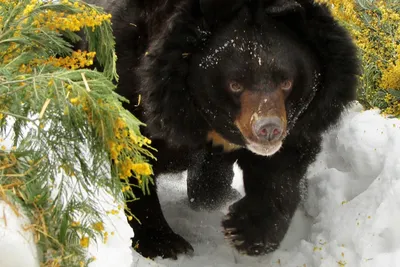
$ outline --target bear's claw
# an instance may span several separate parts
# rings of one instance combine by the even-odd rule
[[[241,254],[254,255],[261,255],[269,253],[275,250],[280,245],[277,243],[268,241],[266,231],[268,231],[265,220],[253,216],[249,213],[249,209],[246,209],[246,202],[242,200],[230,206],[230,211],[224,218],[222,222],[224,236],[231,246],[236,248]]]
[[[133,243],[135,250],[143,256],[151,258],[155,258],[159,256],[163,258],[170,258],[176,260],[179,254],[193,255],[194,250],[190,243],[180,236],[171,231],[165,232],[158,230],[147,230],[144,235],[140,233],[135,233],[135,237],[133,239]]]

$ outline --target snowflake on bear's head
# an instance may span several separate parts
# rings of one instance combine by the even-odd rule
[[[208,54],[202,58],[201,62],[200,62],[199,66],[204,69],[218,65],[222,58],[221,53],[225,51],[226,49],[231,48],[236,49],[236,51],[243,53],[249,53],[252,59],[256,59],[259,66],[263,64],[262,58],[259,53],[260,50],[263,50],[264,46],[256,41],[246,40],[243,38],[236,37],[235,39],[228,40],[222,45],[214,49],[210,50]]]

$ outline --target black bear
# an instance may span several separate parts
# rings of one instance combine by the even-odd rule
[[[188,195],[191,207],[213,209],[236,194],[230,187],[233,175],[232,166],[235,160],[242,170],[246,195],[230,207],[229,212],[221,221],[226,239],[238,250],[249,255],[258,255],[272,252],[280,245],[300,200],[300,183],[308,167],[320,150],[321,134],[336,122],[347,104],[355,98],[359,67],[355,46],[348,34],[334,19],[326,6],[307,0],[127,0],[123,1],[89,0],[112,14],[118,60],[117,66],[120,77],[118,92],[131,100],[130,111],[148,125],[142,131],[153,140],[157,161],[152,162],[155,176],[162,173],[188,170]],[[135,236],[133,241],[142,256],[176,258],[179,253],[189,253],[194,250],[189,243],[171,230],[162,213],[155,186],[151,186],[151,195],[143,195],[140,190],[133,192],[142,199],[127,204],[141,222],[131,221]],[[140,106],[135,106],[140,93],[142,100]]]

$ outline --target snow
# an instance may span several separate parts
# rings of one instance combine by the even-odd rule
[[[227,50],[231,48],[235,48],[238,53],[249,54],[251,58],[256,59],[260,67],[263,63],[259,54],[259,50],[263,48],[263,45],[257,42],[251,41],[246,40],[248,39],[243,38],[235,37],[235,39],[228,40],[222,45],[216,48],[211,48],[208,52],[202,59],[199,67],[206,69],[218,65],[222,59],[223,55],[220,54]],[[207,34],[206,32],[202,34]]]
[[[214,212],[197,212],[190,209],[187,204],[186,189],[186,173],[175,175],[165,175],[158,180],[160,198],[165,215],[172,228],[190,242],[195,250],[193,257],[182,255],[176,261],[157,258],[154,262],[142,257],[130,249],[130,238],[133,234],[122,211],[117,215],[104,215],[107,220],[105,226],[108,232],[115,231],[106,244],[99,242],[98,247],[92,243],[89,249],[89,255],[95,255],[96,261],[90,266],[151,267],[173,266],[190,267],[266,266],[305,267],[400,267],[400,187],[400,120],[385,117],[376,110],[363,111],[359,105],[355,105],[345,113],[338,126],[324,134],[323,150],[308,171],[307,178],[309,184],[308,193],[295,215],[289,230],[280,248],[271,254],[259,257],[251,257],[239,254],[225,242],[220,224],[229,204]],[[32,242],[32,232],[22,230],[23,218],[14,216],[8,205],[0,201],[0,267],[27,266],[39,266],[29,259],[35,258],[36,252]],[[244,194],[241,179],[241,170],[234,165],[235,177],[232,185]],[[104,210],[111,209],[115,203],[104,193],[100,203]],[[5,214],[7,218],[7,223],[2,219]]]
[[[32,232],[23,228],[29,224],[29,220],[20,213],[15,211],[4,201],[0,199],[0,266],[5,267],[19,267],[24,266],[35,267],[39,267],[39,264],[37,260],[37,249],[34,242],[34,237]]]
[[[104,230],[109,233],[106,242],[100,240],[96,243],[91,239],[88,249],[88,257],[95,257],[96,260],[89,264],[89,267],[124,266],[130,267],[133,263],[133,257],[131,257],[132,252],[131,247],[131,239],[134,235],[133,230],[127,222],[127,219],[124,213],[123,209],[118,209],[118,203],[115,203],[112,197],[103,190],[99,191],[99,197],[97,203],[96,202],[97,210],[102,210],[102,215],[104,226]],[[118,210],[118,214],[112,215],[114,214],[107,215],[107,211],[111,210]]]
[[[159,266],[182,266],[186,267],[203,266],[223,267],[234,266],[276,266],[339,267],[344,266],[359,267],[400,267],[400,197],[400,120],[387,118],[381,115],[378,110],[363,111],[359,105],[354,105],[343,117],[338,126],[332,129],[324,135],[323,149],[312,166],[308,170],[307,179],[309,184],[308,195],[298,210],[280,249],[268,255],[260,257],[251,257],[240,255],[225,242],[221,232],[220,221],[227,210],[227,206],[219,211],[209,213],[192,211],[186,204],[186,174],[159,180],[159,193],[165,215],[172,228],[190,242],[195,250],[194,257],[180,256],[177,261],[156,259]],[[236,165],[233,186],[243,194],[240,169]]]
[[[33,233],[29,228],[30,223],[28,219],[21,214],[16,214],[6,202],[0,200],[0,267],[20,267],[24,266],[31,267],[40,267],[37,248],[34,242]],[[130,237],[133,237],[133,232],[126,220],[122,208],[116,215],[107,215],[105,211],[103,215],[104,228],[109,234],[106,244],[100,240],[96,243],[91,239],[88,249],[88,257],[93,257],[97,258],[88,267],[119,266],[125,266],[129,267],[133,262]],[[99,199],[97,207],[104,211],[113,209],[117,210],[117,204],[113,202],[109,195],[104,192],[100,192]]]
[[[87,185],[96,196],[94,203],[94,208],[100,213],[105,231],[109,234],[105,243],[101,238],[96,242],[91,238],[87,250],[87,258],[95,257],[95,261],[89,264],[89,267],[115,266],[131,266],[133,263],[131,244],[131,239],[134,235],[133,231],[127,222],[127,219],[122,208],[124,204],[116,202],[114,198],[102,188],[93,188],[93,186]],[[33,234],[29,227],[31,223],[22,213],[22,209],[18,209],[18,214],[14,212],[9,204],[2,200],[0,191],[0,267],[40,267],[37,248],[34,241]],[[53,199],[57,194],[62,179],[64,187],[62,199],[69,199],[71,194],[79,194],[84,202],[87,197],[86,191],[75,180],[75,178],[68,177],[63,171],[59,171],[55,180],[54,188],[56,189],[52,192]],[[0,137],[0,146],[3,150],[10,151],[12,148],[13,132],[10,126],[6,132],[6,136]],[[109,171],[109,165],[105,164],[100,170],[96,170],[99,175],[111,175]],[[89,163],[92,157],[87,147],[83,147],[81,151]],[[35,129],[34,125],[29,124],[22,135],[26,135],[29,129]],[[8,119],[7,124],[12,125],[14,120]],[[77,216],[75,221],[80,221],[81,217]],[[50,125],[45,125],[44,129],[50,127]],[[48,157],[53,157],[50,153]],[[114,210],[113,214],[109,213]]]

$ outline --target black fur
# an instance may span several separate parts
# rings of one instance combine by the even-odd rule
[[[358,70],[356,50],[347,33],[332,17],[327,7],[316,4],[310,0],[223,0],[219,1],[201,0],[141,0],[111,1],[92,0],[97,4],[101,4],[113,13],[113,25],[117,42],[118,70],[120,76],[119,93],[129,98],[132,103],[126,107],[149,126],[142,130],[154,140],[158,161],[153,162],[155,175],[166,172],[176,172],[188,169],[188,193],[194,208],[215,208],[229,196],[235,196],[230,187],[233,175],[232,164],[236,159],[243,172],[246,196],[231,206],[229,212],[222,222],[226,238],[239,250],[250,255],[256,255],[271,252],[278,247],[286,232],[300,199],[300,181],[320,150],[321,134],[336,123],[345,106],[354,99]],[[233,123],[241,108],[239,100],[222,89],[233,74],[251,89],[260,82],[279,82],[286,73],[294,77],[295,82],[293,90],[286,102],[289,132],[280,151],[270,157],[257,155],[244,148],[228,153],[219,151],[208,144],[206,138],[208,131],[216,130],[226,139],[235,144],[244,145],[243,137]],[[143,196],[140,191],[134,193],[143,199],[127,204],[143,224],[131,221],[135,234],[134,243],[139,242],[138,251],[145,256],[153,257],[158,256],[176,258],[178,253],[192,252],[191,245],[170,229],[162,214],[155,187],[151,187],[151,196]],[[255,60],[230,48],[220,53],[220,61],[213,66],[201,67],[205,57],[234,36],[264,44],[264,49],[258,49],[262,62],[275,62],[258,67],[251,63]],[[135,107],[139,94],[143,95],[141,106]]]

